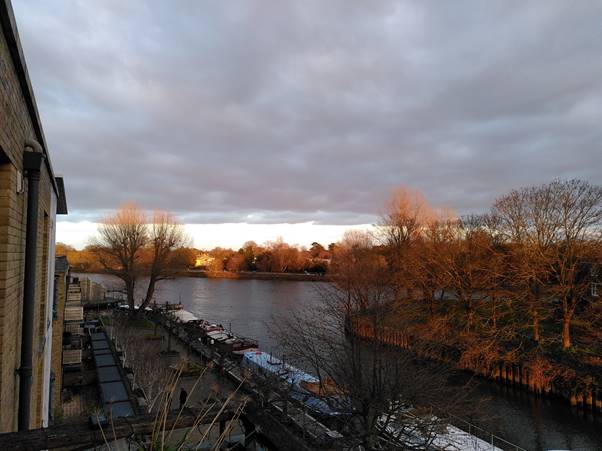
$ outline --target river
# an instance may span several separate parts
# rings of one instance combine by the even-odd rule
[[[258,339],[262,350],[279,354],[279,345],[269,334],[269,323],[279,316],[304,307],[316,305],[320,302],[320,283],[312,282],[188,278],[178,278],[160,282],[157,287],[155,298],[157,302],[183,303],[185,309],[200,317],[223,325],[239,335]],[[541,399],[524,392],[514,390],[483,381],[472,395],[483,400],[482,408],[487,417],[480,425],[509,441],[529,450],[562,450],[585,451],[602,450],[602,417],[579,413],[561,401],[550,399]],[[81,275],[103,284],[109,288],[120,288],[119,281],[111,276],[95,274]],[[136,298],[143,297],[141,291]]]

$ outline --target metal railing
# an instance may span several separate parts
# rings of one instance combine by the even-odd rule
[[[491,449],[499,448],[508,451],[527,451],[527,450],[496,435],[487,430],[469,422],[464,419],[448,413],[447,416],[450,420],[449,423],[454,426],[490,444],[491,444]]]

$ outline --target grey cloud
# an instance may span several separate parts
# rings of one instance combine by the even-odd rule
[[[331,1],[287,2],[134,1],[54,2],[23,0],[13,5],[55,168],[65,176],[72,218],[95,218],[131,199],[146,207],[172,210],[188,222],[305,222],[345,224],[374,222],[389,191],[401,183],[424,191],[431,202],[464,212],[484,210],[496,196],[514,187],[561,177],[577,177],[600,183],[602,124],[602,4],[596,1],[402,2]]]

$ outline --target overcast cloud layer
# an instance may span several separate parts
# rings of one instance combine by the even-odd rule
[[[514,187],[547,181],[556,177],[576,177],[599,183],[602,178],[602,2],[581,0],[433,2],[342,1],[54,1],[15,0],[15,13],[54,166],[66,179],[71,220],[93,219],[131,199],[144,207],[176,211],[186,223],[263,223],[316,221],[325,224],[373,223],[390,189],[402,183],[424,191],[431,202],[465,212],[485,209],[495,197]]]

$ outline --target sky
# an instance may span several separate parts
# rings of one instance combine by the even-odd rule
[[[81,246],[94,231],[93,224],[128,200],[144,208],[172,211],[188,228],[198,247],[236,246],[250,239],[260,242],[280,236],[293,243],[334,242],[348,226],[364,228],[376,222],[389,195],[400,184],[423,192],[432,204],[462,213],[485,211],[495,198],[511,189],[561,178],[579,178],[598,184],[602,178],[602,25],[602,2],[554,0],[453,1],[237,1],[75,0],[67,1],[13,0],[13,6],[55,173],[65,177],[69,215],[59,219],[57,239]]]

